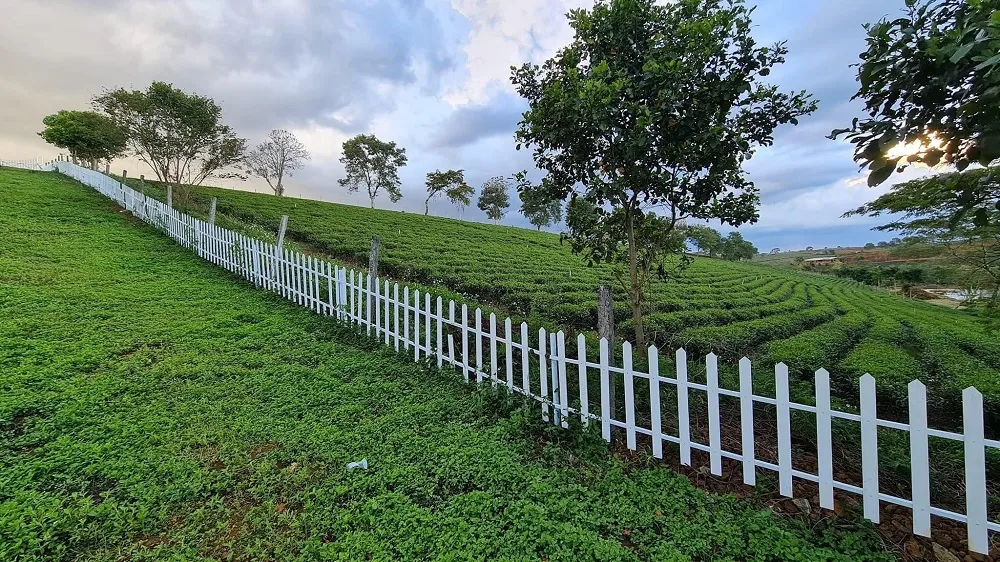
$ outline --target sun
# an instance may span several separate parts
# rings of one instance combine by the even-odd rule
[[[943,149],[943,141],[932,133],[926,140],[916,140],[909,142],[896,144],[885,153],[886,157],[890,159],[894,159],[905,158],[914,155],[923,153],[930,149]],[[918,162],[913,165],[920,167],[929,167]]]

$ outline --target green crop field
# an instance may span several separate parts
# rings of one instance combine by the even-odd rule
[[[868,526],[849,530],[845,523],[809,525],[778,517],[749,501],[702,492],[668,468],[626,464],[608,455],[603,441],[578,434],[546,432],[510,399],[466,386],[452,373],[439,373],[399,358],[338,324],[236,280],[124,214],[98,194],[56,174],[0,170],[0,362],[0,560],[586,560],[888,560]],[[344,463],[366,457],[370,470],[347,473]]]
[[[848,281],[762,265],[698,258],[679,280],[652,284],[647,332],[664,351],[683,346],[695,357],[712,352],[720,354],[731,382],[736,359],[744,355],[754,358],[757,370],[766,370],[769,363],[786,362],[800,381],[799,399],[808,400],[812,372],[821,367],[831,371],[836,392],[845,397],[856,396],[856,380],[867,371],[877,378],[885,416],[905,412],[906,383],[918,377],[928,386],[933,422],[953,426],[962,388],[973,385],[983,392],[991,420],[1000,415],[1000,340],[967,314],[888,294]],[[218,197],[218,209],[226,226],[259,235],[275,230],[283,213],[289,216],[287,236],[305,248],[363,267],[372,235],[379,235],[383,243],[379,269],[394,279],[446,288],[465,300],[540,326],[568,328],[572,331],[592,331],[596,324],[596,285],[613,281],[607,266],[589,267],[553,234],[528,230],[215,188],[200,187],[182,207],[196,216],[206,216],[211,197]],[[627,308],[616,308],[620,335],[629,335]],[[147,182],[145,191],[163,200],[163,188]]]

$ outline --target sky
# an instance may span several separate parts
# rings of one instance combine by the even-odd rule
[[[0,69],[0,158],[53,158],[59,151],[38,138],[42,118],[61,109],[88,109],[91,97],[113,87],[146,88],[154,79],[170,82],[183,90],[213,97],[222,107],[224,121],[255,145],[276,127],[294,132],[313,156],[307,166],[285,181],[288,196],[367,205],[367,193],[349,193],[335,181],[345,175],[339,160],[342,142],[358,133],[370,133],[406,148],[409,164],[401,170],[403,199],[394,205],[383,195],[375,206],[422,213],[427,171],[463,168],[468,182],[477,188],[490,177],[528,169],[532,179],[541,179],[528,150],[516,151],[512,137],[526,105],[509,83],[510,66],[546,60],[573,38],[565,16],[568,9],[591,6],[593,0],[174,0],[0,0]],[[851,145],[825,136],[862,114],[862,103],[849,101],[857,88],[853,64],[865,47],[863,23],[900,15],[905,0],[757,0],[754,36],[761,45],[787,40],[789,55],[768,79],[785,90],[808,90],[819,100],[819,110],[796,126],[778,128],[774,146],[761,149],[744,169],[761,190],[760,222],[739,230],[761,250],[856,245],[892,238],[892,234],[870,232],[877,219],[839,216],[885,192],[892,182],[870,189],[853,161]],[[486,221],[475,205],[461,213],[444,200],[431,202],[431,214]],[[515,198],[504,224],[528,227]],[[133,176],[144,172],[135,157],[113,163]],[[267,185],[253,181],[227,186],[266,192]],[[891,179],[899,181],[922,174],[912,169]]]

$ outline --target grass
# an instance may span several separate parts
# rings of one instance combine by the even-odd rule
[[[918,367],[905,373],[920,376],[939,406],[930,412],[932,422],[946,428],[958,427],[953,411],[961,408],[961,391],[970,384],[982,390],[991,421],[1000,418],[1000,342],[971,315],[880,292],[853,282],[762,265],[698,258],[678,281],[652,283],[646,333],[663,351],[685,346],[693,358],[712,352],[720,355],[733,384],[736,361],[745,354],[761,365],[783,361],[793,366],[798,380],[796,401],[811,401],[812,372],[821,367],[831,371],[835,390],[850,401],[856,398],[857,379],[867,371],[877,376],[886,398],[879,408],[888,415],[906,415],[906,380],[898,373],[886,372],[886,358],[878,354],[880,337],[869,332],[880,321],[904,319],[910,329],[906,349],[911,350]],[[591,333],[596,325],[596,285],[614,282],[609,266],[589,267],[553,234],[514,228],[216,188],[198,187],[187,202],[179,204],[186,212],[205,217],[211,198],[217,196],[220,221],[225,226],[258,236],[274,232],[282,214],[290,217],[286,238],[309,252],[323,254],[350,264],[365,266],[372,234],[382,237],[380,271],[398,281],[434,287],[437,292],[533,325]],[[620,336],[631,334],[624,295],[617,294],[616,313]],[[161,185],[147,182],[141,188],[161,200],[165,198]]]
[[[628,465],[608,455],[602,443],[584,433],[559,434],[570,443],[555,440],[510,399],[467,387],[452,373],[441,373],[404,361],[341,326],[239,282],[114,209],[109,201],[55,174],[0,170],[0,355],[0,560],[587,560],[838,560],[887,559],[867,526],[852,532],[830,527],[808,528],[734,497],[707,494],[668,469]],[[371,465],[367,472],[345,472],[344,463],[365,457]]]

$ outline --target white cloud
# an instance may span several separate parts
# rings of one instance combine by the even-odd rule
[[[564,15],[571,9],[593,5],[591,0],[451,0],[452,7],[470,21],[472,29],[463,48],[467,58],[465,81],[445,94],[445,100],[454,105],[486,102],[496,90],[509,87],[510,68],[529,61],[536,62],[549,58],[572,39],[572,31]]]

